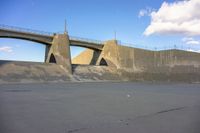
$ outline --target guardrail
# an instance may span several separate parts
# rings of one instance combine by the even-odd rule
[[[86,38],[77,37],[73,36],[69,36],[69,39],[72,40],[79,41],[92,43],[102,45],[105,43],[103,41],[95,40],[90,39]]]
[[[167,45],[169,46],[165,45],[157,45],[159,44],[153,45],[146,45],[142,44],[144,45],[140,44],[139,45],[137,44],[125,43],[118,40],[119,41],[117,41],[119,45],[126,46],[134,48],[144,49],[146,50],[157,51],[170,50],[174,49],[176,50],[180,50],[189,51],[196,52],[200,53],[200,51],[196,50],[194,50],[192,46],[188,45],[189,46],[185,46],[184,44],[179,43],[175,43],[172,45]]]
[[[154,45],[155,46],[151,45],[153,46],[148,45],[144,45],[140,44],[140,45],[128,43],[121,42],[120,40],[117,40],[117,43],[120,45],[128,46],[131,47],[144,49],[156,51],[164,50],[175,49],[181,50],[192,51],[192,48],[189,46],[187,47],[179,45],[162,46]],[[16,31],[23,32],[31,33],[36,34],[48,36],[52,36],[57,33],[46,32],[44,31],[35,30],[24,28],[17,27],[13,26],[3,25],[5,24],[0,24],[0,29]],[[78,37],[74,36],[69,36],[69,39],[72,40],[78,41],[87,42],[95,44],[103,45],[105,43],[102,41],[96,40],[85,38]],[[175,42],[174,44],[176,44]],[[199,50],[198,52],[200,52]]]
[[[9,30],[22,32],[26,32],[36,34],[42,35],[53,36],[54,33],[42,31],[29,29],[25,28],[16,27],[14,26],[10,26],[2,24],[0,24],[0,29]]]

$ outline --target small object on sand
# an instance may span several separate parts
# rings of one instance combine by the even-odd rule
[[[129,94],[127,94],[127,97],[130,98],[132,96]]]

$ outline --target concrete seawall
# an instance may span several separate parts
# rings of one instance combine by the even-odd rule
[[[87,49],[79,55],[72,60],[72,73],[68,71],[61,65],[50,63],[21,62],[11,61],[0,61],[0,83],[12,83],[47,82],[66,82],[101,81],[149,81],[182,82],[200,82],[200,53],[197,53],[179,50],[152,51],[141,49],[122,46],[117,44],[115,40],[106,42],[102,51],[95,51]]]
[[[114,41],[112,42],[108,42],[105,46],[104,50],[103,50],[100,58],[104,58],[106,60],[113,63],[118,69],[122,69],[135,72],[145,72],[164,73],[168,72],[183,73],[187,72],[190,73],[199,72],[200,64],[200,53],[191,52],[179,50],[173,50],[175,49],[170,50],[160,51],[152,51],[141,49],[122,46],[115,44]]]
[[[104,59],[109,67],[115,67],[118,73],[124,80],[139,81],[178,81],[199,82],[200,80],[200,53],[191,52],[179,50],[171,49],[173,50],[157,51],[152,51],[141,49],[122,46],[118,45],[116,41],[107,41],[101,53],[96,60],[96,65],[101,65],[101,61]],[[92,50],[86,50],[78,56],[71,62],[76,61],[76,64],[87,64],[93,58],[86,58],[92,56]],[[87,62],[84,62],[84,59],[88,59]],[[93,61],[94,63],[94,58]]]

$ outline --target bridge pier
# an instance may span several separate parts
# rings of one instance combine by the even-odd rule
[[[45,55],[44,62],[47,62],[48,55],[50,48],[49,44],[48,46],[47,44],[45,47]]]
[[[65,69],[71,74],[72,74],[71,58],[70,51],[70,47],[69,36],[66,34],[58,34],[54,36],[53,39],[52,45],[46,47],[45,60],[46,63],[55,63],[62,66]]]

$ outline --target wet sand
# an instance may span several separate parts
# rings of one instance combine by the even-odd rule
[[[35,84],[20,84],[0,85],[0,133],[103,133],[154,133],[200,133],[200,84],[152,83],[107,83],[69,83]]]

